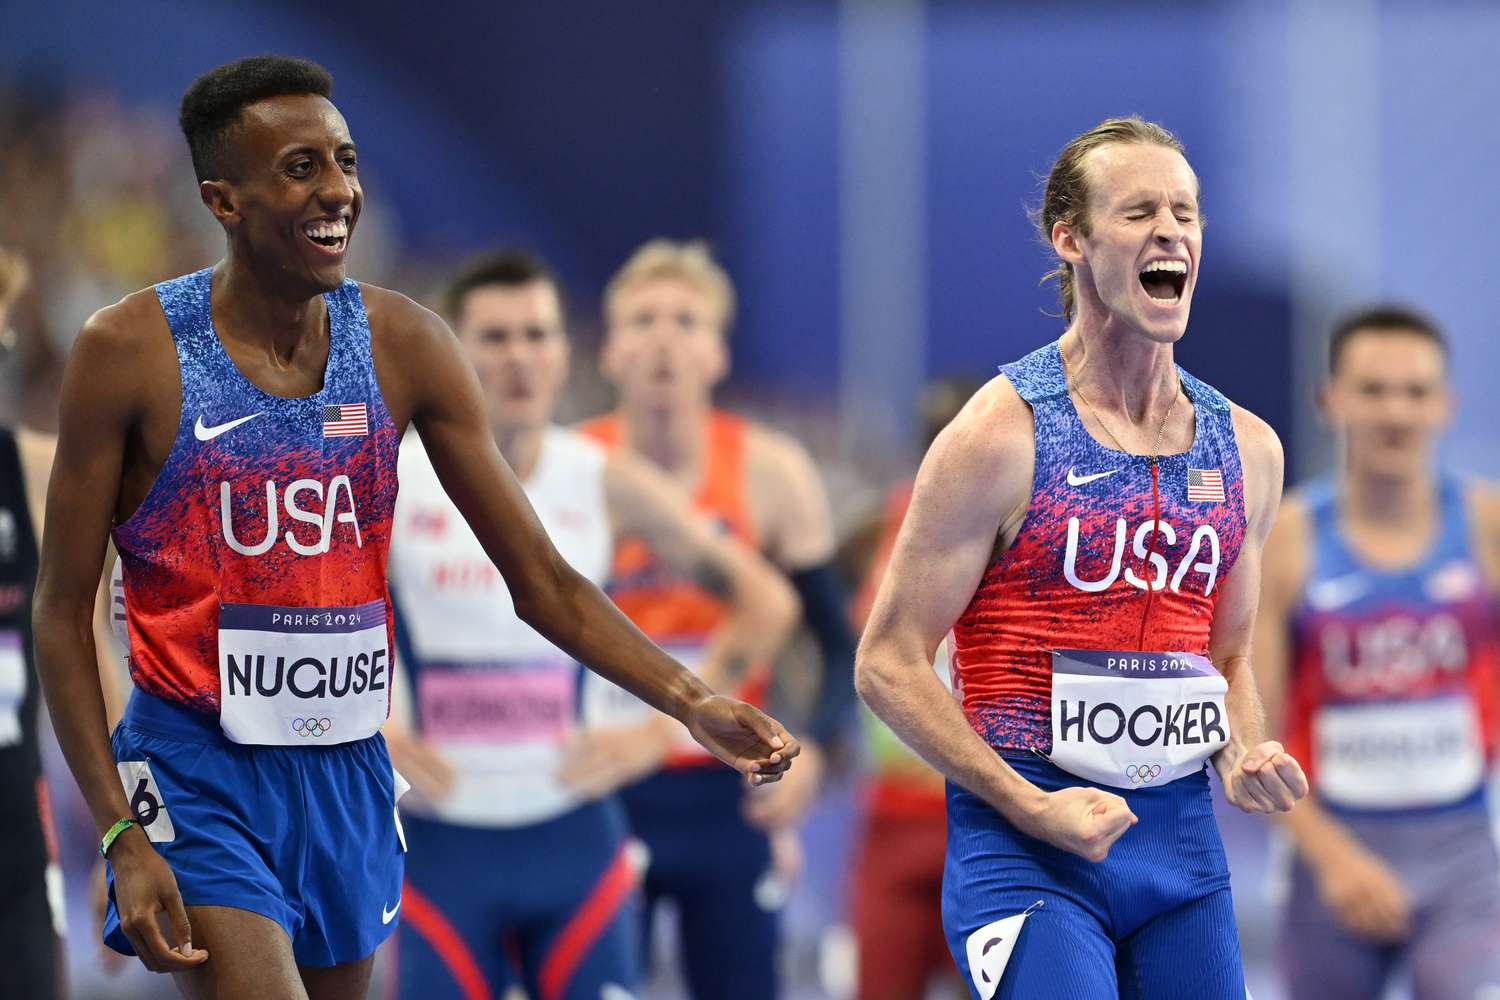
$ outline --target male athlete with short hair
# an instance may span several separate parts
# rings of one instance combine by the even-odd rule
[[[1254,661],[1269,718],[1314,778],[1314,794],[1283,821],[1297,849],[1281,925],[1281,967],[1293,1000],[1354,1000],[1382,996],[1398,962],[1409,968],[1416,1000],[1466,1000],[1500,991],[1500,877],[1487,786],[1500,724],[1500,491],[1464,480],[1437,467],[1437,441],[1452,412],[1446,339],[1433,321],[1407,308],[1378,306],[1350,314],[1333,331],[1321,408],[1341,444],[1337,473],[1299,488],[1285,502],[1267,544]]]
[[[580,666],[515,616],[510,593],[444,491],[420,443],[409,434],[402,447],[390,569],[405,671],[415,695],[412,728],[393,718],[384,728],[395,764],[414,782],[414,794],[402,804],[409,852],[397,973],[400,996],[417,1000],[502,996],[517,983],[535,1000],[592,1000],[638,986],[640,953],[633,904],[638,878],[620,805],[605,793],[635,773],[597,764],[593,754],[576,751]],[[731,611],[715,639],[712,657],[758,660],[775,653],[797,618],[796,597],[784,580],[749,549],[719,533],[649,463],[550,422],[568,373],[569,349],[559,284],[543,263],[520,251],[503,251],[478,259],[455,279],[446,297],[447,316],[478,377],[496,442],[554,543],[573,567],[593,582],[605,581],[618,534],[646,539],[676,568],[725,600]],[[656,742],[664,753],[673,731],[659,726]]]
[[[862,643],[856,679],[875,712],[949,779],[949,835],[943,895],[944,926],[954,958],[979,998],[1242,1000],[1245,991],[1225,857],[1212,814],[1205,764],[1211,761],[1232,804],[1251,812],[1285,811],[1307,790],[1299,765],[1264,734],[1249,661],[1261,548],[1280,496],[1281,446],[1266,424],[1173,364],[1173,345],[1185,332],[1202,249],[1198,181],[1173,135],[1138,118],[1110,119],[1068,143],[1049,174],[1039,222],[1057,257],[1062,305],[1071,323],[1060,339],[1011,364],[975,396],[929,451]],[[953,629],[956,700],[930,670],[935,647]]]
[[[834,534],[827,498],[809,455],[795,440],[713,406],[713,390],[727,374],[735,295],[729,277],[702,244],[654,240],[638,249],[606,286],[602,367],[619,391],[619,409],[582,427],[612,450],[629,450],[654,464],[729,534],[761,552],[791,580],[822,654],[823,676],[816,710],[807,728],[812,743],[828,744],[854,705],[852,682],[853,643],[833,562]],[[791,779],[768,794],[747,794],[688,745],[670,753],[665,767],[621,790],[633,831],[651,851],[645,882],[648,921],[658,899],[670,899],[681,913],[681,955],[694,1000],[775,996],[777,913],[786,892],[772,865],[773,845],[784,848],[816,789],[817,769],[800,762]],[[711,683],[739,683],[747,701],[762,693],[768,681],[766,661],[708,659],[708,645],[725,614],[724,600],[672,567],[648,539],[625,537],[618,544],[608,592],[652,639],[703,670]],[[590,722],[639,718],[640,705],[589,703]],[[586,738],[608,751],[617,737],[601,730]]]
[[[400,908],[403,841],[395,806],[398,788],[379,730],[389,710],[392,626],[385,577],[401,433],[414,423],[443,485],[516,596],[519,616],[566,651],[680,720],[713,751],[758,782],[779,776],[799,748],[776,724],[749,707],[718,696],[650,643],[556,552],[494,446],[477,381],[445,324],[401,295],[346,279],[344,257],[362,207],[356,150],[321,66],[269,55],[226,64],[198,79],[184,97],[181,115],[203,201],[226,231],[227,257],[216,266],[134,294],[92,316],[77,339],[64,380],[59,448],[48,497],[48,521],[69,527],[44,539],[34,616],[40,670],[58,737],[99,829],[113,880],[107,939],[199,997],[362,998],[376,945],[392,930]],[[122,557],[134,695],[110,746],[88,632],[96,583],[110,534]]]

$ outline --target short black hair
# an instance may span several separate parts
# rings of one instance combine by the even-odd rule
[[[1345,315],[1335,324],[1329,341],[1328,368],[1330,375],[1336,375],[1348,342],[1357,334],[1363,332],[1395,332],[1412,333],[1436,345],[1446,365],[1450,354],[1447,338],[1435,321],[1421,311],[1407,306],[1391,304],[1379,304],[1358,309]]]
[[[239,124],[242,108],[275,96],[309,94],[329,98],[333,87],[333,78],[322,66],[307,60],[285,56],[261,55],[226,63],[200,76],[184,94],[180,107],[179,124],[188,143],[196,176],[199,181],[229,177],[228,137]]]
[[[541,258],[528,250],[508,248],[485,254],[472,260],[461,269],[445,291],[443,298],[443,307],[449,322],[456,322],[468,295],[476,289],[487,286],[520,287],[539,281],[548,283],[556,294],[560,310],[564,307],[564,291],[560,280]]]

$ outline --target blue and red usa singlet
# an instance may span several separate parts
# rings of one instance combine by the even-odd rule
[[[1140,780],[1125,768],[1147,766],[1148,780],[1169,778],[1154,766],[1188,765],[1227,735],[1227,722],[1212,689],[1224,683],[1206,659],[1215,605],[1240,550],[1246,525],[1241,464],[1228,400],[1211,387],[1178,368],[1183,390],[1194,405],[1195,434],[1188,452],[1159,457],[1154,490],[1151,459],[1106,448],[1086,431],[1070,398],[1057,341],[1001,369],[1034,414],[1035,468],[1030,503],[1016,539],[988,568],[969,606],[955,625],[955,685],[970,723],[995,748],[1060,754],[1053,737],[1108,751],[1118,758],[1074,773],[1126,787]]]
[[[376,383],[368,322],[357,285],[351,280],[326,295],[330,344],[324,385],[304,398],[273,397],[249,382],[230,360],[213,328],[210,313],[211,268],[156,286],[180,359],[182,405],[178,431],[168,458],[141,506],[112,532],[123,564],[131,675],[138,688],[160,699],[219,715],[224,733],[238,743],[289,745],[342,743],[373,735],[389,712],[391,625],[385,568],[397,482],[398,438]]]
[[[1438,482],[1438,532],[1427,554],[1406,569],[1372,567],[1351,550],[1339,526],[1337,488],[1323,479],[1300,490],[1310,524],[1310,557],[1306,583],[1292,621],[1293,656],[1288,705],[1288,748],[1307,768],[1319,799],[1339,808],[1393,810],[1424,808],[1477,800],[1494,755],[1500,663],[1500,629],[1494,593],[1475,554],[1463,483],[1445,476]]]

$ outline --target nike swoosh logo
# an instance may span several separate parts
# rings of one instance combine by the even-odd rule
[[[1316,610],[1326,611],[1342,607],[1351,603],[1363,596],[1370,590],[1370,584],[1361,572],[1317,582],[1308,587],[1307,602]]]
[[[197,418],[194,429],[195,437],[200,441],[208,441],[238,426],[263,415],[265,411],[256,413],[221,424],[210,427],[205,427],[201,414]]]
[[[401,906],[401,900],[398,898],[395,908],[387,910],[383,905],[382,912],[382,924],[389,924],[395,917],[399,911]]]
[[[1116,469],[1098,473],[1080,476],[1076,474],[1074,469],[1070,468],[1067,474],[1067,481],[1070,486],[1080,486],[1114,474],[1120,470]]]

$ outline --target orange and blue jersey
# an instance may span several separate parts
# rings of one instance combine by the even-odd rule
[[[1331,805],[1359,809],[1403,809],[1479,801],[1489,763],[1494,759],[1500,676],[1500,627],[1494,591],[1478,558],[1470,526],[1472,516],[1462,481],[1444,475],[1437,483],[1437,531],[1428,552],[1409,566],[1392,569],[1372,565],[1352,550],[1339,524],[1339,490],[1331,480],[1317,480],[1300,491],[1311,524],[1307,580],[1291,622],[1292,657],[1288,704],[1288,748],[1307,768],[1320,798]]]
[[[1242,469],[1228,401],[1218,391],[1178,368],[1184,391],[1194,406],[1197,429],[1189,451],[1152,459],[1107,448],[1088,434],[1072,403],[1056,342],[1000,369],[1033,412],[1036,439],[1035,468],[1030,503],[1014,543],[990,563],[973,598],[954,627],[954,680],[970,724],[997,749],[1051,751],[1052,652],[1056,649],[1178,651],[1207,655],[1214,609],[1243,542],[1246,524]]]
[[[356,687],[389,690],[391,619],[384,572],[397,484],[398,438],[375,379],[368,324],[358,286],[351,280],[327,295],[329,354],[323,387],[309,397],[287,398],[269,395],[245,378],[221,345],[209,315],[211,268],[158,285],[157,292],[174,337],[181,373],[181,416],[170,454],[141,506],[112,532],[123,566],[132,679],[140,691],[215,715],[224,708],[224,683],[252,685],[258,698],[290,688],[344,697]],[[330,737],[370,735],[362,721],[360,728]],[[296,665],[301,650],[320,662]],[[253,726],[242,743],[260,741]]]
[[[722,625],[729,610],[723,599],[664,563],[645,540],[634,536],[617,539],[607,590],[613,601],[645,634],[692,669],[696,667],[715,630]],[[692,499],[695,509],[712,519],[724,532],[752,549],[759,547],[750,511],[746,464],[748,424],[742,417],[714,410],[707,423],[703,474]],[[579,429],[611,450],[623,445],[625,427],[619,414],[607,414],[582,424]],[[766,665],[752,667],[735,695],[755,705],[763,702],[769,678]],[[685,745],[670,757],[670,764],[707,763],[713,759],[696,747]]]

